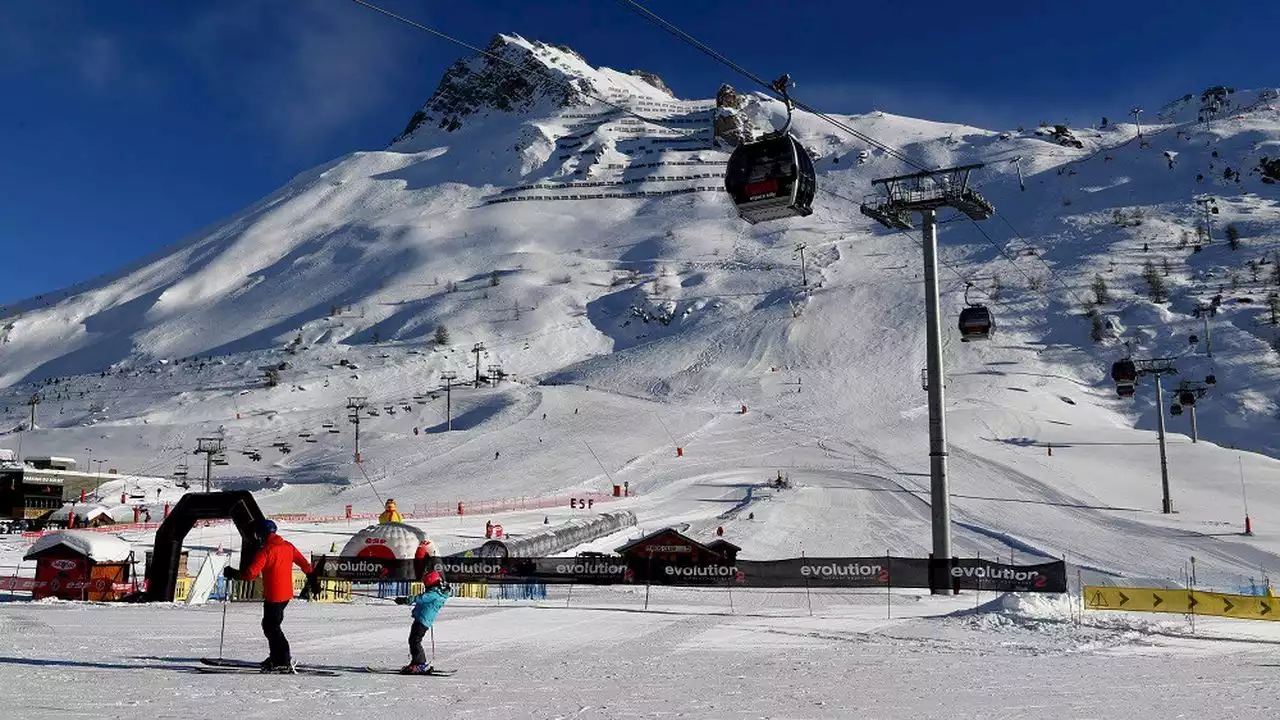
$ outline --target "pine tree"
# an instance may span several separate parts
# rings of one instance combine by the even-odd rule
[[[1167,257],[1162,257],[1162,273],[1164,277],[1168,277],[1170,274],[1170,267],[1169,262]]]
[[[1226,237],[1229,245],[1232,250],[1238,250],[1240,246],[1240,234],[1238,229],[1233,223],[1226,226]]]
[[[494,270],[491,274],[490,281],[490,286],[498,286],[500,282],[500,274],[498,270]]]
[[[1092,284],[1091,288],[1095,296],[1095,300],[1098,305],[1102,305],[1110,301],[1109,289],[1105,281],[1100,274],[1095,274],[1095,278]]]
[[[1100,315],[1096,308],[1090,310],[1089,314],[1091,322],[1091,337],[1094,342],[1101,342],[1104,338],[1104,326]]]
[[[437,345],[447,345],[450,341],[450,336],[446,327],[442,324],[437,327],[434,336],[434,340]]]
[[[1250,259],[1246,264],[1251,276],[1253,282],[1258,282],[1260,270],[1260,266],[1257,260]]]
[[[1164,281],[1159,272],[1151,261],[1147,261],[1144,266],[1142,276],[1148,285],[1148,295],[1153,302],[1159,303],[1167,301],[1167,292]]]

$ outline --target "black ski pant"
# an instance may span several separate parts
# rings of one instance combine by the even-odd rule
[[[289,601],[282,602],[264,602],[264,609],[262,623],[262,628],[270,649],[269,658],[273,664],[287,664],[291,659],[291,653],[289,643],[281,628],[284,616],[284,611]]]
[[[427,626],[419,622],[415,621],[412,626],[409,638],[409,647],[411,655],[411,664],[418,665],[424,665],[428,662],[423,647],[422,642],[429,629]]]

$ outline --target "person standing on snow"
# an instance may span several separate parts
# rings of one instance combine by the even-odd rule
[[[237,568],[229,566],[223,572],[228,579],[250,581],[261,575],[263,580],[263,617],[261,625],[270,649],[269,657],[260,664],[262,672],[296,673],[288,641],[281,628],[285,608],[293,596],[293,583],[292,568],[296,563],[308,576],[307,589],[304,598],[316,594],[315,580],[312,576],[314,570],[310,562],[290,543],[278,535],[276,524],[267,518],[256,523],[255,530],[264,543],[243,575]]]
[[[384,511],[379,517],[379,524],[403,522],[403,516],[399,513],[396,502],[393,498],[388,498],[386,502]]]
[[[431,666],[428,662],[422,646],[422,640],[430,630],[439,611],[451,594],[451,590],[440,571],[432,570],[423,577],[424,591],[416,595],[396,598],[396,603],[402,605],[413,605],[412,615],[414,620],[409,637],[410,663],[400,670],[402,674],[425,674],[431,672]]]

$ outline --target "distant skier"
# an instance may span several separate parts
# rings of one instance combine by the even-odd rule
[[[228,566],[223,572],[228,579],[250,581],[262,575],[264,595],[262,628],[270,649],[269,657],[260,664],[261,672],[296,673],[288,641],[281,628],[285,608],[293,596],[292,566],[296,564],[309,576],[304,598],[316,594],[316,582],[312,575],[314,569],[308,560],[290,543],[278,535],[276,524],[267,518],[256,523],[255,530],[264,543],[243,575],[236,567]]]
[[[401,674],[428,674],[432,668],[426,656],[421,643],[431,628],[439,611],[451,595],[451,589],[440,572],[432,569],[423,578],[424,589],[422,593],[410,596],[396,598],[396,604],[413,605],[412,613],[413,621],[409,637],[410,663],[401,669]],[[434,641],[433,643],[433,661],[434,659]]]

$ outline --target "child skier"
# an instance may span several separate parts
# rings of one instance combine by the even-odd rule
[[[431,629],[437,614],[451,594],[451,589],[439,571],[431,570],[423,577],[424,591],[417,595],[395,598],[398,605],[413,605],[412,615],[414,620],[409,637],[409,645],[411,656],[410,664],[401,669],[401,674],[426,674],[431,672],[431,666],[428,662],[422,646],[422,640]]]

